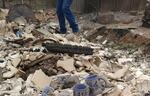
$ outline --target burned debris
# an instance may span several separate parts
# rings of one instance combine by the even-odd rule
[[[52,43],[44,43],[41,45],[47,49],[47,51],[58,53],[64,53],[75,54],[79,54],[92,55],[93,53],[93,49],[89,47],[85,47],[74,45],[63,44],[62,46],[62,44]]]
[[[137,16],[133,16],[133,14],[121,13],[114,14],[113,12],[109,17],[109,13],[102,14],[96,19],[100,21],[93,22],[86,18],[92,15],[91,14],[83,15],[78,14],[78,18],[81,29],[80,34],[74,34],[70,32],[70,28],[67,34],[58,34],[58,23],[55,15],[55,11],[52,9],[47,12],[46,10],[36,10],[35,14],[28,5],[24,4],[18,4],[7,10],[2,9],[1,13],[3,13],[0,19],[0,88],[0,96],[149,96],[150,92],[150,78],[149,74],[150,72],[149,68],[150,60],[150,38],[149,29],[137,24],[148,24],[146,15],[143,19],[140,14],[137,13]],[[38,25],[37,25],[36,21],[40,21]],[[112,18],[115,20],[107,20]]]

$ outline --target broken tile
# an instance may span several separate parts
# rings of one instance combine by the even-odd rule
[[[40,69],[40,70],[35,71],[35,72],[31,80],[39,90],[42,90],[45,86],[49,85],[51,81],[49,77]]]
[[[11,70],[4,73],[3,74],[3,78],[7,79],[10,78],[11,78],[17,74],[18,70],[14,67],[10,65],[6,67],[8,68],[7,69]]]
[[[60,67],[69,72],[75,71],[76,70],[74,64],[74,59],[72,58],[68,59],[60,60],[57,62],[57,67]]]
[[[87,70],[90,70],[92,66],[90,60],[91,62],[92,58],[91,56],[83,56],[85,57],[81,57],[81,63],[85,66]]]
[[[114,80],[119,79],[120,79],[125,76],[126,72],[129,70],[129,66],[125,65],[124,67],[123,65],[123,68],[119,70],[114,73],[108,73],[107,76],[112,79],[116,79]]]
[[[14,52],[9,53],[8,55],[9,57],[14,59],[15,58],[16,58],[20,57],[20,54],[19,53],[14,51]]]
[[[34,34],[29,33],[25,33],[22,35],[26,38],[24,39],[34,39],[36,38],[32,35]]]
[[[14,67],[16,67],[20,64],[21,60],[21,58],[15,58],[10,60],[13,62],[11,62]]]
[[[83,67],[84,65],[83,66],[82,62],[78,61],[76,61],[75,65],[79,67]]]

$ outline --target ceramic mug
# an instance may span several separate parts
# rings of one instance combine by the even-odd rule
[[[89,86],[90,92],[90,96],[95,96],[102,93],[104,90],[106,86],[106,81],[103,77],[96,75],[89,75],[86,79],[85,81],[88,86]]]
[[[43,90],[41,96],[51,96],[49,95],[53,94],[54,90],[52,87],[48,86],[46,86]]]
[[[73,93],[74,95],[72,96],[89,96],[89,87],[87,85],[83,84],[76,84],[73,89]]]

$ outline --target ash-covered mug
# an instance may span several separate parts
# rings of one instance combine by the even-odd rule
[[[52,87],[48,86],[46,86],[43,90],[41,96],[51,96],[53,94],[54,90]]]
[[[73,89],[73,96],[89,96],[89,87],[87,85],[83,84],[76,84]]]
[[[89,75],[86,79],[85,81],[88,86],[89,86],[90,92],[90,96],[95,96],[102,93],[105,89],[106,85],[106,81],[103,77],[96,75]]]

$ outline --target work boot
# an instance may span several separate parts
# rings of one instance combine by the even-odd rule
[[[68,32],[62,32],[58,31],[54,33],[61,34],[66,34]]]
[[[80,29],[81,31],[81,27],[79,26],[75,29],[77,30],[73,30],[73,34],[77,36],[80,36],[81,33]]]
[[[66,34],[67,33],[67,29],[66,31],[63,31],[61,30],[57,28],[53,30],[55,30],[55,33],[60,34]]]

